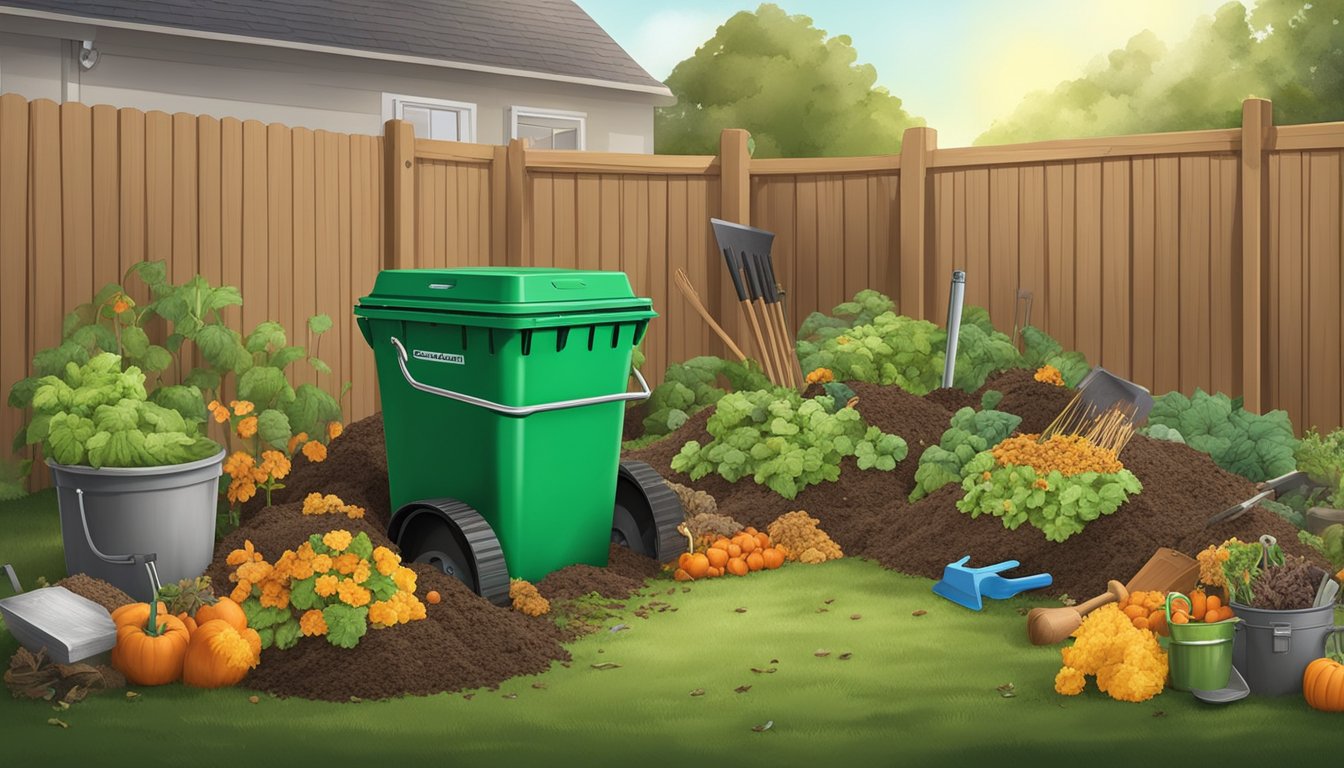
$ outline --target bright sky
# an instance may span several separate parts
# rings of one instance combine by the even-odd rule
[[[879,83],[903,100],[906,111],[925,117],[938,132],[939,147],[966,146],[996,118],[1008,114],[1027,92],[1051,88],[1062,80],[1074,78],[1095,58],[1123,45],[1146,27],[1169,45],[1184,39],[1199,16],[1210,15],[1227,0],[829,0],[776,0],[787,13],[807,15],[829,36],[848,33],[861,61],[875,65]],[[754,10],[758,4],[749,0],[576,0],[580,5],[653,76],[662,79],[714,34],[716,27],[739,10]]]

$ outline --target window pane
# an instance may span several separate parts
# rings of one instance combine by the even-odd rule
[[[459,113],[453,110],[435,109],[432,113],[432,133],[431,138],[440,140],[459,141]]]
[[[553,147],[556,149],[563,149],[578,150],[578,133],[577,129],[569,129],[567,130],[556,130],[553,135],[552,140]]]
[[[541,149],[552,149],[552,129],[548,127],[525,124],[520,120],[518,127],[518,138],[522,139],[531,147]]]
[[[552,149],[582,149],[579,145],[579,128],[582,122],[576,118],[557,116],[546,116],[526,114],[519,114],[516,119],[517,123],[516,137],[528,141],[530,147]]]
[[[407,105],[403,107],[403,119],[412,124],[416,137],[421,138],[433,138],[431,131],[431,120],[429,110],[421,107],[415,107]]]

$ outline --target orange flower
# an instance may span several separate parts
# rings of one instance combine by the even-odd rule
[[[217,424],[218,423],[224,423],[228,421],[230,416],[228,409],[223,406],[216,400],[212,400],[207,407]]]
[[[318,574],[323,574],[333,569],[333,559],[328,555],[320,554],[314,556],[310,562],[312,572]]]
[[[361,562],[361,558],[352,553],[345,553],[333,559],[333,568],[339,573],[345,575],[353,574]]]
[[[357,565],[352,575],[352,579],[357,583],[362,584],[369,579],[372,571],[370,564],[366,561],[361,560]]]
[[[249,416],[242,419],[237,426],[237,432],[240,437],[247,439],[256,435],[258,427],[258,418],[255,416]]]
[[[250,582],[244,581],[240,581],[230,595],[230,599],[236,603],[240,604],[251,596],[252,586]]]
[[[269,476],[277,480],[285,478],[288,474],[291,468],[291,463],[282,452],[275,450],[267,450],[262,453],[262,469],[266,471]]]
[[[298,446],[302,444],[308,440],[308,436],[306,432],[301,432],[292,436],[288,443],[288,453],[292,455],[296,452]]]
[[[323,543],[331,549],[337,552],[342,552],[349,547],[352,541],[353,537],[351,533],[345,530],[336,530],[327,533],[322,538]]]
[[[330,441],[340,436],[343,432],[343,425],[338,421],[333,421],[328,424],[327,430],[328,438]]]
[[[235,416],[245,416],[253,412],[255,406],[252,402],[244,400],[243,401],[235,400],[230,402],[230,406],[233,410]]]
[[[389,601],[379,601],[371,604],[369,608],[368,619],[373,625],[380,627],[388,627],[393,625],[399,623],[398,611],[395,605]]]
[[[323,636],[328,632],[328,628],[321,610],[309,610],[302,615],[300,619],[300,627],[301,631],[304,636]]]
[[[237,566],[245,563],[254,561],[256,552],[254,546],[250,540],[245,540],[244,548],[234,550],[226,557],[226,564],[230,566]]]
[[[251,477],[251,473],[255,465],[255,460],[251,455],[243,451],[236,451],[224,462],[223,471],[235,480],[239,480]]]
[[[232,503],[242,503],[246,502],[256,495],[256,486],[252,479],[249,478],[244,480],[240,479],[232,480],[227,491],[227,498]]]
[[[312,462],[319,463],[325,460],[327,456],[327,451],[326,446],[319,442],[315,441],[309,441],[303,445],[302,453]]]
[[[324,575],[318,577],[315,582],[315,593],[321,597],[328,597],[336,593],[339,587],[340,579],[334,575]]]
[[[113,306],[114,313],[119,315],[130,309],[131,305],[125,298],[119,296],[114,303]]]
[[[342,579],[338,587],[338,595],[341,602],[356,608],[370,604],[372,595],[369,590],[356,584],[352,579]]]

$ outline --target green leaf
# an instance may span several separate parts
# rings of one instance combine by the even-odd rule
[[[279,349],[272,355],[269,361],[269,365],[283,369],[295,361],[302,359],[306,356],[306,351],[304,347],[298,346],[288,346]]]
[[[143,359],[143,369],[147,371],[156,373],[166,370],[172,365],[173,359],[172,355],[168,350],[163,347],[155,345],[151,345],[147,351]]]
[[[65,370],[67,364],[72,362],[78,365],[85,365],[90,359],[89,350],[73,341],[67,341],[56,347],[40,351],[33,358],[32,368],[34,376],[58,375]]]
[[[997,390],[986,390],[982,396],[981,401],[981,410],[993,410],[1003,400],[1003,393]]]
[[[286,400],[285,395],[289,385],[280,369],[268,366],[254,366],[241,375],[238,384],[238,399],[251,401],[260,409],[276,407]],[[291,425],[295,421],[291,412]]]
[[[70,341],[92,352],[119,352],[115,334],[103,325],[95,324],[84,326],[76,330],[70,337]]]
[[[123,431],[115,432],[101,431],[91,437],[86,444],[88,463],[95,468],[110,467],[137,467],[158,465],[160,463],[146,450],[147,436],[136,428]]]
[[[358,555],[361,559],[371,559],[374,547],[367,533],[361,531],[352,538],[351,543],[345,551]]]
[[[329,374],[332,372],[329,366],[325,362],[318,358],[313,356],[308,357],[308,362],[312,368],[318,372],[324,374]]]
[[[314,575],[291,583],[290,603],[293,608],[300,611],[305,611],[317,608],[323,603],[323,599],[316,594],[315,589],[316,580],[318,575]]]
[[[273,627],[268,627],[256,630],[261,642],[261,647],[263,650],[268,649],[274,645],[275,637],[275,631]]]
[[[195,335],[193,340],[207,362],[213,367],[219,370],[233,369],[237,364],[240,356],[244,353],[237,332],[221,325],[205,325]]]
[[[138,276],[147,285],[152,289],[157,289],[165,285],[167,280],[166,260],[157,261],[144,261],[134,264],[128,269],[123,278],[123,283],[133,274]]]
[[[25,481],[31,469],[32,461],[9,458],[0,460],[0,502],[16,500],[27,495]]]
[[[355,608],[341,603],[323,608],[323,616],[328,627],[327,640],[334,646],[350,649],[355,647],[367,631],[367,608]]]
[[[274,409],[267,409],[258,413],[258,436],[263,443],[279,450],[284,450],[293,434],[288,417],[281,411]]]
[[[97,429],[91,419],[62,412],[51,416],[44,450],[46,454],[58,463],[69,465],[82,464],[87,456],[86,445],[96,434]]]
[[[341,410],[339,404],[329,393],[311,384],[302,384],[296,389],[294,400],[285,407],[293,432],[306,432],[310,435],[324,434],[328,423],[341,419]]]
[[[283,348],[287,342],[286,332],[280,323],[273,321],[264,321],[256,326],[248,336],[246,342],[247,351],[253,353],[265,352],[271,349],[277,350]]]
[[[40,380],[39,376],[33,376],[16,381],[11,388],[8,397],[8,404],[16,408],[25,409],[32,406],[33,395],[37,388]]]
[[[286,621],[274,627],[274,643],[277,648],[283,650],[287,650],[294,647],[301,636],[301,631],[299,621],[291,617]]]
[[[243,306],[243,298],[237,288],[232,286],[221,286],[212,289],[205,296],[202,305],[202,312],[217,311],[229,306]]]
[[[183,384],[195,387],[203,391],[217,391],[221,382],[221,377],[218,372],[208,368],[201,367],[192,370],[184,380]]]
[[[64,317],[62,327],[62,341],[69,339],[73,333],[81,327],[94,323],[97,319],[91,302],[80,305]]]
[[[130,356],[136,358],[144,358],[150,346],[150,340],[144,330],[137,326],[129,326],[122,329],[121,336],[122,349]]]
[[[308,328],[315,336],[320,335],[331,329],[333,325],[332,317],[324,313],[314,315],[308,319]]]
[[[396,583],[390,576],[383,575],[374,568],[369,578],[362,585],[371,591],[374,600],[384,601],[392,598],[398,590]]]
[[[157,388],[150,396],[150,401],[160,406],[176,411],[186,422],[194,424],[204,422],[207,417],[204,399],[201,391],[197,386],[183,385],[171,385]]]

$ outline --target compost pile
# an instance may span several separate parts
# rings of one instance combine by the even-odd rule
[[[278,695],[335,701],[429,694],[492,686],[512,677],[543,672],[555,661],[566,661],[571,657],[561,644],[583,628],[562,629],[551,616],[531,617],[482,599],[458,581],[428,566],[416,564],[418,596],[437,590],[442,602],[426,606],[428,618],[385,629],[370,629],[354,650],[339,649],[322,638],[301,638],[295,648],[264,650],[261,664],[247,675],[243,685]],[[272,495],[273,506],[256,505],[245,513],[242,525],[217,544],[215,560],[206,571],[220,594],[227,594],[231,587],[226,556],[249,540],[271,562],[312,535],[336,529],[366,533],[375,545],[397,550],[385,533],[390,507],[381,415],[377,415],[352,424],[330,444],[327,460],[316,464],[297,457],[285,488]],[[553,604],[595,592],[606,598],[623,599],[638,591],[661,567],[654,561],[614,546],[607,569],[577,564],[551,574],[538,587]],[[303,499],[310,492],[332,493],[366,510],[363,518],[340,515],[302,515]]]
[[[103,580],[82,573],[69,576],[58,581],[54,586],[61,586],[73,593],[96,603],[110,612],[136,601],[123,591]]]
[[[714,474],[696,481],[671,469],[671,460],[687,440],[710,441],[705,425],[713,409],[699,412],[672,435],[625,457],[646,461],[666,478],[708,492],[717,499],[719,512],[759,528],[786,512],[801,509],[816,517],[847,554],[870,558],[895,571],[939,579],[946,564],[969,554],[973,567],[1016,558],[1022,565],[1008,575],[1050,572],[1054,584],[1044,591],[1084,598],[1103,592],[1109,579],[1128,580],[1160,546],[1170,547],[1192,555],[1209,545],[1233,536],[1250,542],[1267,533],[1276,536],[1286,552],[1315,561],[1319,558],[1298,542],[1296,528],[1268,509],[1256,508],[1236,520],[1205,528],[1206,518],[1255,494],[1255,484],[1216,466],[1209,457],[1182,444],[1135,436],[1119,457],[1144,485],[1143,491],[1113,514],[1089,523],[1085,530],[1062,543],[1049,543],[1039,531],[1025,524],[1012,532],[991,516],[973,519],[954,506],[964,493],[958,485],[948,485],[915,503],[907,502],[920,452],[938,442],[953,413],[948,406],[978,403],[979,398],[939,391],[921,399],[896,387],[850,383],[859,399],[856,407],[867,421],[906,439],[910,455],[891,472],[859,471],[852,458],[844,460],[840,482],[810,486],[790,501],[748,479],[731,484]],[[1034,381],[1030,371],[1014,370],[992,376],[983,389],[1004,393],[997,409],[1022,416],[1022,432],[1039,432],[1055,418],[1071,398],[1074,391]]]

